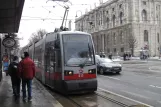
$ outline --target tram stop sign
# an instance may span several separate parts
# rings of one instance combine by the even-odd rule
[[[7,38],[3,39],[2,43],[4,47],[11,48],[14,46],[15,46],[16,42],[14,39],[15,38],[9,37],[5,37]]]

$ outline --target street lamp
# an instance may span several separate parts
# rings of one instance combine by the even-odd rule
[[[76,13],[75,19],[76,18],[78,17],[77,13],[80,12],[82,17],[82,11],[81,10],[77,10]],[[83,19],[80,21],[82,22],[81,25],[81,31],[83,31]]]
[[[78,17],[77,13],[80,12],[82,17],[82,11],[81,10],[77,10],[76,13],[76,17],[75,15],[76,19]]]

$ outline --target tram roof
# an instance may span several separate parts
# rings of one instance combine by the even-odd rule
[[[78,34],[91,35],[89,33],[78,31],[63,31],[59,33],[63,35],[64,34]]]

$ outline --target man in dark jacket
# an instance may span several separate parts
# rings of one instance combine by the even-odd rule
[[[29,58],[29,56],[28,52],[24,52],[24,58],[20,63],[19,69],[21,76],[22,80],[22,84],[23,90],[22,88],[23,92],[23,101],[26,101],[26,86],[27,84],[28,94],[28,101],[31,101],[32,97],[32,79],[34,78],[35,74],[35,66],[33,61],[31,61],[33,60]]]
[[[14,61],[10,63],[9,67],[9,71],[8,72],[11,77],[12,86],[13,90],[13,93],[16,98],[19,98],[20,94],[20,86],[21,80],[18,74],[19,73],[18,70],[18,57],[16,56],[14,56],[13,60]]]

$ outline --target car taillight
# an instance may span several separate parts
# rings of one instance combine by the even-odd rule
[[[73,75],[73,71],[65,71],[64,74],[65,76],[69,76]]]
[[[89,71],[88,69],[88,74],[95,74],[96,73],[96,69],[90,69]]]

